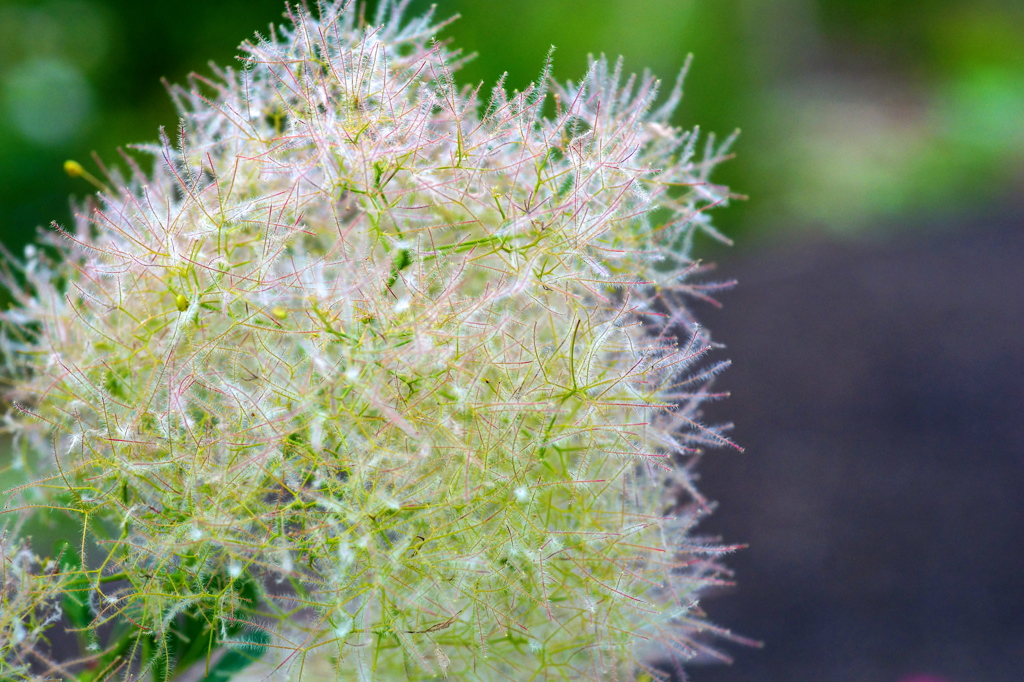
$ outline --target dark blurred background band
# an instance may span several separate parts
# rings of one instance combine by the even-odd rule
[[[693,671],[693,682],[1015,682],[1024,676],[1024,337],[1024,201],[1013,208],[985,211],[971,218],[918,223],[892,239],[850,245],[815,238],[747,254],[722,264],[722,275],[738,277],[742,285],[724,297],[724,309],[702,311],[701,317],[727,345],[733,364],[716,388],[732,391],[731,399],[715,405],[709,419],[736,421],[735,439],[748,449],[741,455],[711,452],[701,464],[701,487],[721,503],[704,530],[751,545],[730,560],[738,575],[735,590],[703,604],[720,623],[767,642],[763,651],[732,650],[738,661],[730,668],[711,666]]]

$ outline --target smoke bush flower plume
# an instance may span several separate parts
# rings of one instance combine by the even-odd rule
[[[687,298],[708,298],[720,284],[702,284],[689,247],[698,230],[716,237],[705,211],[730,197],[708,177],[729,146],[670,126],[681,80],[658,109],[653,77],[622,77],[621,64],[595,59],[579,83],[552,84],[547,71],[525,91],[508,95],[499,82],[483,106],[477,89],[456,87],[452,74],[461,57],[432,38],[444,24],[403,17],[404,3],[383,2],[371,26],[346,2],[288,11],[289,22],[244,48],[243,69],[221,69],[171,90],[182,120],[175,137],[137,148],[156,159],[150,174],[127,155],[128,176],[105,170],[109,188],[87,201],[71,230],[58,227],[6,275],[17,304],[4,314],[3,359],[15,386],[5,427],[34,481],[18,491],[11,509],[22,517],[57,510],[84,524],[83,533],[48,569],[35,610],[23,607],[30,555],[6,563],[4,589],[17,596],[2,618],[5,675],[57,674],[22,623],[42,623],[54,588],[64,594],[64,616],[83,644],[83,657],[59,669],[79,680],[169,678],[196,667],[215,680],[245,669],[276,679],[298,679],[314,670],[334,679],[630,679],[664,677],[653,664],[708,653],[707,634],[729,635],[705,622],[696,599],[727,576],[719,557],[731,549],[690,535],[710,506],[693,486],[692,463],[705,446],[733,446],[721,428],[701,424],[698,410],[723,362],[707,359],[714,345],[686,308]]]

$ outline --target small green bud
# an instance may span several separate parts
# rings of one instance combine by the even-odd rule
[[[175,303],[176,307],[179,312],[185,312],[189,306],[189,302],[187,298],[182,294],[178,294],[175,298]]]

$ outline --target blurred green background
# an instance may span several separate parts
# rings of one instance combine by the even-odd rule
[[[462,15],[444,34],[476,57],[461,73],[462,82],[492,84],[506,69],[511,87],[521,87],[538,75],[549,47],[555,44],[555,76],[575,79],[584,72],[588,53],[622,54],[630,71],[647,67],[669,82],[690,52],[696,55],[677,123],[723,134],[742,128],[734,159],[716,177],[751,198],[717,214],[718,223],[744,245],[807,228],[845,232],[922,222],[921,217],[964,210],[1019,194],[1024,186],[1024,3],[1016,0],[509,0],[439,0],[438,16]],[[207,60],[231,64],[240,42],[282,17],[282,0],[0,0],[0,239],[18,251],[40,225],[70,219],[68,196],[88,194],[92,187],[61,172],[64,159],[74,158],[94,169],[89,157],[94,150],[107,162],[116,161],[118,145],[154,140],[158,125],[175,126],[176,117],[159,79],[179,82],[192,70],[205,71]],[[414,11],[429,6],[417,0]]]

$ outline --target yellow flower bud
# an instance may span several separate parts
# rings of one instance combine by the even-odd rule
[[[81,164],[73,160],[66,160],[63,167],[65,171],[70,177],[75,178],[82,176],[85,170]]]

